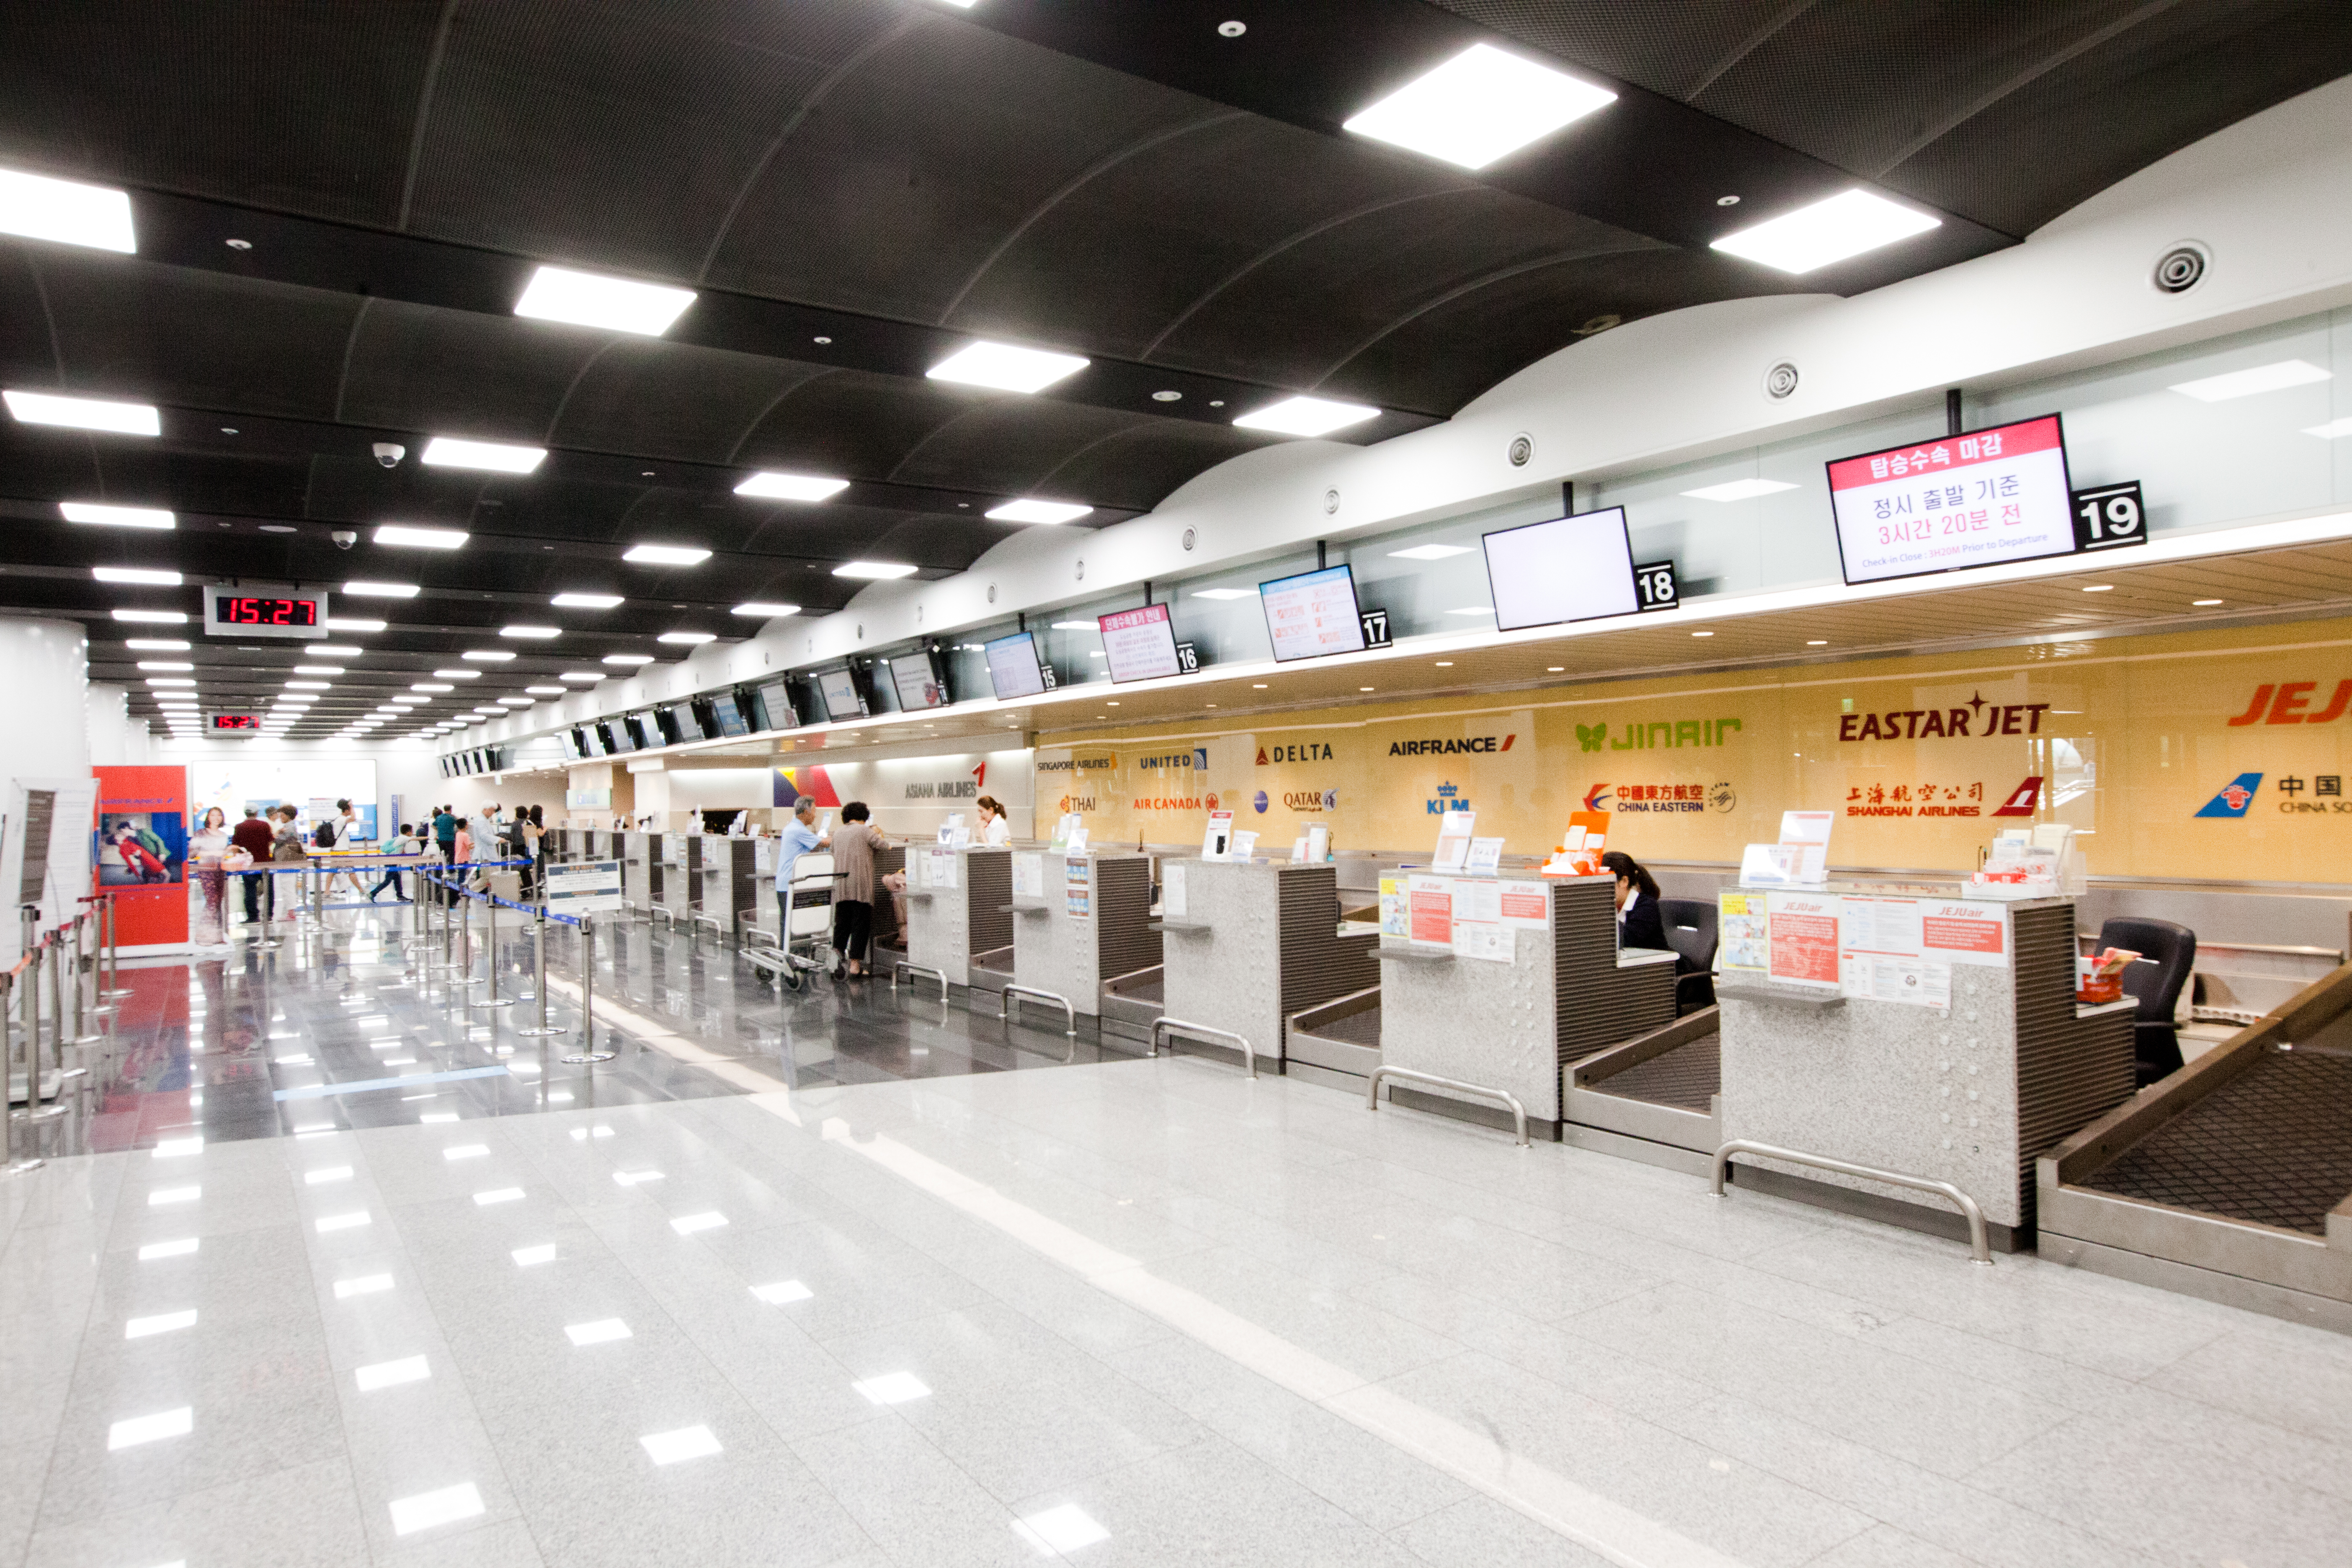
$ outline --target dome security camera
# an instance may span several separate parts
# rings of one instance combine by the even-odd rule
[[[379,442],[373,445],[373,455],[381,466],[388,469],[396,467],[404,457],[405,447],[398,444]]]
[[[338,549],[348,550],[354,545],[358,538],[357,532],[350,530],[339,530],[331,531],[331,538]]]

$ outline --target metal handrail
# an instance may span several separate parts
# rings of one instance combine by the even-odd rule
[[[1048,1003],[1060,1007],[1066,1015],[1066,1036],[1073,1042],[1065,1058],[1066,1064],[1075,1061],[1076,1035],[1074,1006],[1065,995],[1037,988],[1008,984],[1000,994],[999,1021],[1013,1022],[1015,1003],[1022,998]]]
[[[1368,1109],[1378,1110],[1380,1087],[1384,1079],[1396,1079],[1500,1100],[1508,1108],[1514,1119],[1517,1145],[1523,1149],[1531,1147],[1527,1127],[1527,1116],[1521,1101],[1508,1091],[1392,1066],[1383,1066],[1374,1068],[1368,1080]]]
[[[1249,1041],[1239,1034],[1164,1016],[1153,1022],[1150,1039],[1153,1057],[1158,1057],[1164,1035],[1181,1030],[1187,1037],[1230,1040],[1239,1047],[1244,1056],[1247,1076],[1252,1079],[1257,1078],[1254,1050]]]
[[[1992,1263],[1986,1224],[1979,1205],[1956,1184],[1857,1164],[1828,1157],[1745,1140],[1733,1140],[1718,1147],[1712,1159],[1711,1195],[1724,1196],[1726,1176],[1731,1154],[1742,1153],[1799,1164],[1941,1195],[1955,1203],[1969,1224],[1973,1263],[1990,1267]]]
[[[940,987],[942,1004],[948,1002],[950,991],[950,980],[943,971],[933,967],[916,964],[907,961],[897,961],[893,965],[890,976],[890,984],[895,991],[898,987],[899,975],[902,972],[913,975],[927,975],[937,980]]]

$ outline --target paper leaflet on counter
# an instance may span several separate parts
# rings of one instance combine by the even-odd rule
[[[1772,845],[1750,844],[1744,849],[1739,879],[1744,886],[1820,887],[1827,880],[1827,851],[1835,817],[1831,812],[1786,811],[1782,815],[1779,843]]]
[[[1305,837],[1307,848],[1306,859],[1308,864],[1321,864],[1329,859],[1330,828],[1326,823],[1308,826]]]
[[[1073,826],[1068,839],[1064,847],[1066,854],[1076,856],[1082,856],[1087,853],[1090,840],[1090,831],[1082,823]]]
[[[1581,811],[1571,814],[1565,839],[1542,868],[1543,874],[1553,876],[1599,875],[1602,869],[1601,859],[1605,848],[1612,814],[1601,811]]]
[[[1466,873],[1473,876],[1493,877],[1499,872],[1499,859],[1505,841],[1503,837],[1473,837],[1465,868]]]
[[[1091,863],[1082,857],[1074,854],[1065,862],[1065,887],[1067,914],[1074,917],[1090,917],[1092,913],[1091,896]]]
[[[1234,834],[1228,851],[1227,858],[1239,862],[1247,862],[1252,858],[1259,834],[1255,831],[1244,830]]]
[[[1380,933],[1381,937],[1409,937],[1406,879],[1402,875],[1384,875],[1379,880]]]
[[[1035,851],[1016,851],[1011,856],[1012,890],[1013,897],[1043,900],[1044,896],[1044,853]]]
[[[1208,813],[1200,858],[1204,860],[1218,861],[1227,858],[1232,841],[1234,814],[1229,810],[1220,810]]]
[[[1165,863],[1162,873],[1162,918],[1181,920],[1187,918],[1188,903],[1187,878],[1184,863],[1172,859]]]
[[[1475,811],[1446,811],[1441,816],[1440,829],[1432,865],[1433,870],[1441,872],[1459,872],[1465,866],[1475,827]]]
[[[1727,974],[1737,973],[1762,975],[1768,969],[1768,893],[1725,890],[1718,893],[1718,952],[1721,970]]]
[[[1290,863],[1294,865],[1309,864],[1307,837],[1302,834],[1294,838],[1291,850]]]
[[[1508,963],[1515,955],[1515,939],[1502,919],[1502,888],[1497,882],[1481,879],[1454,882],[1452,944],[1460,957]]]
[[[941,846],[956,846],[970,843],[969,831],[965,826],[963,815],[960,813],[949,814],[939,828],[937,834],[937,843]]]
[[[1841,986],[1840,952],[1842,900],[1834,896],[1784,889],[1769,895],[1767,910],[1767,975],[1772,983],[1835,990]]]
[[[930,887],[941,890],[956,890],[959,885],[959,858],[952,848],[933,848],[929,854]]]
[[[1453,885],[1449,878],[1416,874],[1407,879],[1407,910],[1410,939],[1416,944],[1452,947],[1454,923]]]
[[[1072,836],[1084,833],[1081,815],[1076,813],[1066,813],[1058,816],[1049,842],[1049,847],[1053,852],[1061,853],[1068,848]]]

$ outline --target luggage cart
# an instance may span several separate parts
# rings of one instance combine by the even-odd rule
[[[830,970],[835,953],[831,944],[834,900],[840,876],[830,853],[814,849],[801,856],[793,865],[786,917],[776,944],[744,948],[743,956],[764,974],[773,974],[789,991],[801,991],[811,973]]]

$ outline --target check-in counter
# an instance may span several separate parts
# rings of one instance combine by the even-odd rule
[[[652,836],[659,868],[653,904],[677,927],[688,927],[700,908],[701,834],[665,833]]]
[[[754,910],[757,894],[753,840],[718,835],[698,835],[699,867],[695,877],[698,886],[698,920],[712,926],[723,939],[740,941],[744,916]]]
[[[951,987],[997,989],[1003,982],[989,983],[985,973],[976,980],[971,961],[975,954],[997,951],[1013,943],[1014,918],[1011,911],[1011,850],[1001,848],[915,845],[905,849],[908,910],[906,952],[909,964],[944,975]]]
[[[627,831],[617,834],[624,879],[624,902],[631,913],[647,918],[661,902],[662,867],[658,836],[638,831]]]
[[[1171,858],[1161,862],[1162,996],[1165,1018],[1242,1036],[1263,1063],[1286,1058],[1286,1021],[1300,1011],[1380,984],[1376,928],[1339,935],[1340,912],[1335,867]]]
[[[1151,900],[1150,858],[1129,851],[1077,854],[1012,850],[1010,909],[1013,921],[1014,984],[1065,997],[1077,1016],[1099,1018],[1104,982],[1161,963],[1163,941],[1149,918]]]
[[[1831,885],[1825,895],[1840,906],[1838,946],[1923,945],[1924,955],[1877,960],[1850,951],[1830,972],[1840,985],[1798,986],[1729,964],[1716,987],[1721,1009],[1721,1124],[1724,1136],[1958,1187],[1981,1208],[1994,1248],[2031,1244],[2035,1222],[2035,1157],[2134,1095],[2133,1002],[2084,1007],[2075,1001],[2075,910],[2070,898],[1984,902],[1957,882],[1941,900],[1927,886]],[[1949,1201],[1903,1186],[1743,1152],[1732,1171],[1736,1184],[1811,1201],[1940,1234],[1965,1235],[1965,1225]],[[1867,933],[1906,928],[1892,943]],[[1770,941],[1781,940],[1776,909]]]
[[[1557,1139],[1561,1120],[1563,1068],[1595,1052],[1664,1026],[1675,1018],[1674,953],[1649,950],[1618,950],[1613,878],[1518,879],[1413,875],[1404,879],[1403,933],[1391,930],[1381,937],[1380,1065],[1509,1093],[1524,1108],[1532,1135]],[[1492,1100],[1451,1090],[1389,1083],[1397,1101],[1503,1126],[1510,1120]]]

